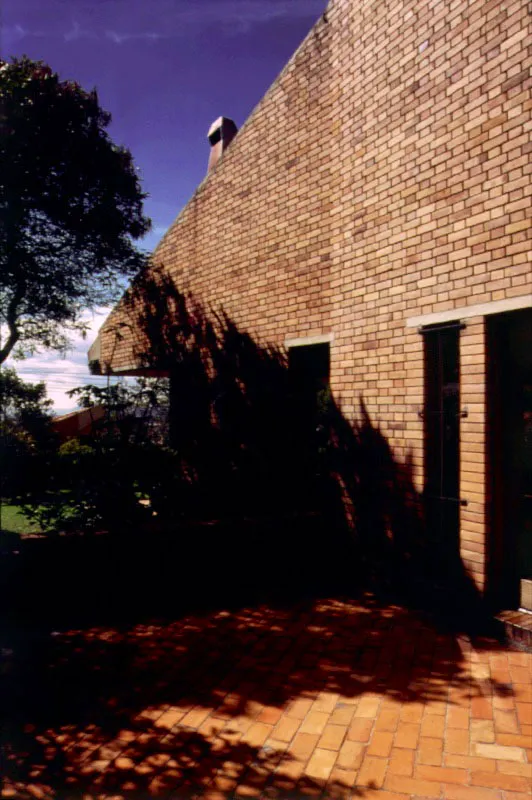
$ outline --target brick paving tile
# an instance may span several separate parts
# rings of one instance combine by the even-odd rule
[[[282,717],[276,726],[275,725],[273,736],[279,740],[288,742],[292,740],[295,734],[301,725],[300,720],[287,717]]]
[[[475,743],[473,746],[474,754],[486,758],[511,761],[525,762],[526,758],[523,748],[495,744]]]
[[[414,769],[414,777],[419,778],[423,780],[443,782],[447,783],[466,784],[468,777],[467,770],[456,768],[440,767],[420,764]]]
[[[393,740],[393,733],[375,731],[373,735],[367,751],[369,755],[373,756],[388,757],[392,748]]]
[[[354,769],[345,769],[339,766],[337,761],[330,774],[328,786],[335,784],[340,784],[348,789],[352,789],[354,787],[358,773],[358,770]]]
[[[397,775],[392,775],[388,774],[385,779],[384,788],[409,795],[416,795],[429,798],[440,798],[441,794],[441,784],[433,782]]]
[[[499,791],[475,787],[465,786],[460,786],[446,783],[443,787],[443,797],[447,800],[501,800],[503,794]]]
[[[264,707],[256,719],[260,722],[263,722],[267,724],[275,725],[279,721],[283,715],[283,710],[272,707]]]
[[[532,780],[532,764],[528,763],[522,763],[507,761],[497,761],[497,770],[506,774],[520,775],[529,779]],[[532,789],[532,782],[531,784],[531,791]]]
[[[180,709],[170,709],[162,714],[154,723],[155,727],[167,728],[169,730],[173,728],[175,724],[181,721],[185,716],[185,712]]]
[[[394,709],[382,708],[375,722],[375,729],[378,731],[389,731],[393,732],[396,730],[399,718],[399,709]]]
[[[423,705],[416,703],[411,703],[413,704],[403,706],[400,711],[400,722],[420,723],[423,716],[424,709]]]
[[[531,739],[529,734],[510,734],[502,733],[497,735],[495,741],[501,745],[513,747],[530,748]]]
[[[345,741],[339,751],[337,761],[337,767],[350,770],[357,770],[360,766],[363,760],[366,750],[366,746],[362,743],[351,741]]]
[[[369,719],[354,719],[349,728],[347,734],[347,739],[362,742],[368,742],[370,737],[371,731],[373,727],[373,721]]]
[[[446,715],[448,706],[447,702],[440,700],[429,699],[426,704],[426,707],[429,712],[433,714]]]
[[[493,706],[494,710],[509,711],[515,712],[515,696],[499,696],[497,695],[493,697]],[[500,683],[511,684],[510,676],[508,675],[505,680],[500,681]]]
[[[532,725],[532,703],[519,702],[516,702],[517,714],[520,724],[523,725],[523,724]]]
[[[519,726],[516,714],[510,710],[499,710],[494,708],[494,726],[496,734],[499,733],[519,733]]]
[[[425,737],[422,736],[419,741],[417,756],[418,763],[426,765],[441,766],[443,754],[443,743],[442,739]]]
[[[289,704],[287,708],[284,712],[286,716],[293,717],[297,719],[303,720],[311,708],[313,701],[307,698],[297,698]]]
[[[297,782],[303,774],[306,762],[304,762],[297,760],[287,760],[280,764],[277,770],[277,776],[290,779]]]
[[[420,730],[420,726],[412,723],[401,723],[400,721],[395,736],[394,743],[396,747],[401,747],[416,750],[418,743]]]
[[[411,750],[407,750],[398,748],[393,748],[391,752],[388,769],[388,774],[402,775],[403,776],[410,777],[413,775],[415,752]]]
[[[264,723],[256,722],[248,729],[242,738],[242,740],[252,746],[262,746],[273,732],[273,726]]]
[[[526,684],[530,681],[531,677],[529,668],[523,666],[519,666],[514,664],[510,664],[509,670],[512,682],[519,684]]]
[[[316,748],[311,757],[305,770],[305,773],[312,778],[315,778],[321,780],[327,780],[335,763],[337,756],[335,752],[318,748]]]
[[[517,701],[525,703],[532,703],[532,687],[529,681],[523,684],[510,681],[508,681],[513,684],[514,695]]]
[[[318,744],[319,748],[327,749],[337,751],[339,750],[346,735],[347,731],[347,726],[341,726],[330,724],[328,724],[324,729]]]
[[[356,708],[355,717],[360,718],[366,718],[374,720],[377,714],[380,703],[380,698],[376,697],[362,697]]]
[[[227,723],[227,720],[211,716],[210,716],[198,727],[198,733],[206,737],[213,739],[224,729]]]
[[[530,800],[530,790],[525,793],[506,791],[504,795],[505,800]]]
[[[261,788],[245,784],[240,784],[236,789],[234,793],[234,798],[259,797],[261,793]]]
[[[510,665],[515,665],[520,666],[525,668],[531,673],[532,669],[532,665],[528,654],[522,653],[515,651],[510,651],[508,654],[508,661]]]
[[[301,733],[308,733],[321,734],[328,722],[329,716],[326,712],[310,711],[301,724],[300,729]]]
[[[471,715],[473,719],[493,719],[493,710],[491,702],[486,697],[474,697],[471,702]]]
[[[470,737],[472,742],[482,742],[491,743],[495,742],[495,734],[494,725],[491,720],[472,720],[470,727]]]
[[[349,705],[338,703],[332,713],[330,719],[331,724],[349,726],[353,718],[355,709],[353,705]]]
[[[325,692],[321,692],[312,705],[312,711],[318,711],[325,712],[329,714],[333,711],[338,701],[339,697],[338,695],[332,694]]]
[[[424,715],[421,721],[421,726],[420,733],[421,737],[434,737],[441,738],[444,734],[446,722],[444,716],[430,713]]]
[[[469,726],[470,718],[470,714],[468,709],[452,706],[448,708],[447,717],[447,726],[450,728],[454,728],[467,729]]]
[[[444,766],[475,770],[478,771],[491,771],[495,772],[497,769],[497,762],[494,760],[473,756],[467,756],[452,754],[444,754]]]
[[[387,760],[384,758],[380,758],[367,755],[364,759],[359,771],[357,778],[357,786],[377,788],[381,788],[383,784],[387,768]]]
[[[458,729],[448,729],[444,735],[444,749],[446,753],[452,753],[458,755],[466,755],[470,754],[471,744],[471,734],[468,730]]]
[[[471,784],[475,786],[480,786],[520,792],[527,792],[530,788],[530,782],[525,777],[504,774],[499,772],[495,773],[489,772],[471,772]]]
[[[211,712],[211,709],[198,708],[190,711],[183,717],[180,723],[182,725],[185,727],[197,728],[204,722]]]
[[[253,724],[253,720],[249,719],[244,715],[240,715],[229,720],[223,730],[223,735],[236,737],[239,740],[243,734],[245,734]]]
[[[175,652],[170,669],[166,660],[163,674],[143,675],[142,694],[132,709],[123,702],[98,711],[88,723],[73,723],[54,730],[52,714],[46,725],[24,722],[16,769],[25,768],[26,782],[8,774],[1,798],[30,796],[63,800],[53,787],[53,776],[45,758],[46,749],[57,751],[74,780],[72,796],[113,799],[119,787],[129,797],[142,790],[155,798],[191,800],[193,796],[215,800],[250,797],[278,800],[312,797],[331,800],[525,800],[532,782],[531,655],[510,651],[495,642],[474,643],[438,632],[398,607],[365,612],[348,603],[323,601],[289,620],[285,612],[268,608],[246,609],[213,618],[213,628],[190,617],[155,631],[161,642],[167,637],[166,654]],[[131,646],[141,649],[149,643],[132,633]],[[225,664],[217,681],[216,662]],[[331,638],[321,636],[326,627]],[[38,749],[31,757],[31,743]]]

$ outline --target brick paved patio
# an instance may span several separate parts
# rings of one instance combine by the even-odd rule
[[[396,606],[380,606],[369,598],[361,604],[331,600],[285,609],[263,607],[191,617],[167,624],[138,625],[125,630],[96,628],[46,636],[3,659],[7,712],[2,737],[5,748],[3,797],[110,798],[298,798],[306,796],[329,798],[450,798],[454,800],[517,800],[530,795],[532,760],[532,655],[505,649],[493,640],[470,642],[466,637],[443,633],[413,613]]]

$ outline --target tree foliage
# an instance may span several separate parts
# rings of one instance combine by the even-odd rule
[[[150,222],[143,214],[144,194],[129,150],[113,143],[107,132],[111,116],[100,108],[96,91],[85,92],[76,82],[62,80],[46,64],[23,57],[9,62],[0,61],[0,317],[4,334],[0,349],[0,364],[13,352],[33,352],[40,347],[60,349],[66,345],[65,330],[83,327],[80,318],[82,310],[113,302],[121,290],[120,279],[136,274],[144,258],[133,243],[149,230]]]
[[[87,385],[68,392],[83,407],[104,406],[105,416],[95,420],[90,432],[81,439],[70,439],[58,448],[50,463],[50,469],[24,498],[24,509],[28,516],[37,521],[43,530],[59,532],[85,532],[106,531],[130,533],[142,529],[143,524],[151,519],[152,509],[169,495],[175,499],[174,476],[179,470],[175,455],[165,446],[168,408],[168,381],[142,378],[132,384],[118,384],[106,387]],[[140,501],[150,498],[151,506]]]
[[[105,408],[106,417],[100,424],[100,432],[97,425],[92,433],[98,437],[103,430],[106,436],[112,435],[123,441],[136,442],[166,443],[168,436],[169,383],[166,378],[153,379],[141,377],[130,383],[119,383],[107,386],[99,386],[87,384],[66,392],[71,398],[75,398],[78,405],[88,409],[97,406]]]
[[[52,417],[50,411],[53,402],[46,397],[46,385],[42,382],[34,384],[24,382],[13,369],[0,369],[0,493],[3,497],[20,495],[36,486],[38,474],[54,450],[55,440],[51,425]]]
[[[2,410],[2,418],[23,424],[31,417],[38,416],[44,418],[49,418],[53,401],[47,398],[47,392],[45,382],[40,382],[35,384],[24,382],[13,368],[5,368],[0,371],[0,406]]]

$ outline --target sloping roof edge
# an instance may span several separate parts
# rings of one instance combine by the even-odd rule
[[[231,160],[231,151],[236,141],[241,138],[242,134],[251,124],[260,111],[262,107],[268,100],[270,95],[274,92],[285,75],[290,69],[295,61],[301,54],[314,36],[319,26],[327,23],[327,12],[334,0],[329,0],[326,10],[321,14],[283,68],[277,75],[264,94],[252,110],[238,131],[231,144],[224,153],[220,160],[204,177],[198,185],[186,203],[179,212],[155,248],[152,255],[155,255],[157,251],[173,228],[177,226],[194,200],[223,168],[224,164],[228,164]]]
[[[313,39],[319,27],[328,23],[328,13],[335,0],[328,0],[325,10],[318,18],[300,44],[247,117],[228,148],[215,166],[207,172],[186,203],[178,212],[176,217],[161,238],[151,254],[150,261],[154,258],[168,236],[180,223],[196,199],[216,176],[223,171],[225,164],[228,169],[231,161],[231,154],[234,144],[251,124],[271,95],[277,88],[296,60],[304,51]],[[101,332],[129,290],[127,288],[122,297],[115,305],[100,327],[98,335],[90,347],[88,353],[89,362],[94,365],[91,369],[97,370],[91,374],[101,374],[100,369]],[[126,371],[140,369],[140,365],[133,366]],[[105,374],[109,374],[106,370]]]

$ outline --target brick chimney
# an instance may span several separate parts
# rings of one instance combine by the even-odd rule
[[[208,167],[208,171],[215,167],[222,155],[230,144],[237,132],[237,127],[233,120],[223,117],[219,117],[211,126],[208,133],[208,137],[211,147]]]

